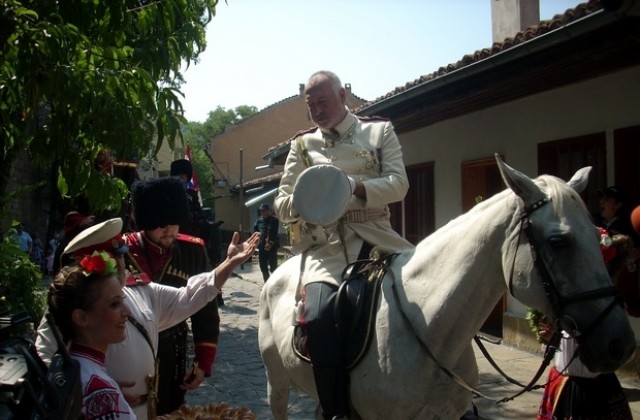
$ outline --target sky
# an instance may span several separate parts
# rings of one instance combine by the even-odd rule
[[[196,62],[184,71],[185,83],[182,87],[185,115],[188,120],[203,122],[217,106],[231,110],[240,105],[256,106],[259,110],[299,93],[299,88],[315,70],[330,70],[337,74],[343,82],[351,84],[353,94],[366,100],[372,100],[382,96],[396,88],[459,60],[465,55],[492,46],[491,21],[491,0],[220,0],[216,8],[216,15],[207,26],[207,47]],[[580,4],[581,0],[540,0],[540,20],[548,19]]]

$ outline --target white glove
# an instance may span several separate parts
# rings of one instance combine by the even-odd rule
[[[355,179],[350,176],[348,176],[348,180],[349,180],[352,193],[353,194],[355,193],[356,183]]]

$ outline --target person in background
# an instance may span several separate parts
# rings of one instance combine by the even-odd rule
[[[18,223],[16,227],[16,232],[12,236],[22,251],[29,255],[31,255],[33,243],[32,239],[29,233],[24,230],[24,223]]]
[[[607,230],[611,235],[620,234],[629,236],[633,241],[635,247],[640,246],[640,237],[637,232],[633,229],[630,219],[630,209],[627,208],[627,195],[623,190],[616,186],[611,186],[599,191],[600,199],[600,213],[595,218],[595,225]]]
[[[205,225],[206,223],[198,195],[197,191],[194,190],[192,182],[193,170],[192,163],[187,159],[179,159],[172,162],[170,168],[170,175],[179,178],[185,189],[188,201],[188,216],[186,221],[180,227],[181,233],[199,237],[206,241],[206,235],[208,231]]]
[[[263,278],[265,282],[269,279],[270,274],[274,272],[278,265],[278,257],[277,250],[279,246],[279,221],[273,214],[268,204],[264,203],[259,206],[260,215],[254,225],[253,230],[260,233],[260,242],[258,248],[259,265]]]
[[[600,212],[595,218],[595,224],[605,230],[614,240],[619,234],[630,239],[626,255],[626,259],[620,262],[622,267],[613,278],[615,284],[623,295],[628,314],[635,317],[640,316],[640,298],[638,261],[640,257],[640,236],[633,228],[630,218],[629,199],[624,190],[617,186],[610,186],[600,191]]]
[[[94,215],[84,215],[86,214],[74,210],[66,213],[63,222],[63,227],[64,235],[61,242],[54,252],[52,271],[53,274],[57,273],[62,267],[76,263],[71,256],[66,254],[63,252],[67,245],[74,239],[76,235],[86,228],[94,225],[96,220]]]
[[[239,245],[239,236],[236,231],[227,252],[227,258],[212,272],[199,274],[188,279],[186,288],[176,288],[160,285],[151,281],[145,273],[128,273],[125,268],[124,255],[129,251],[121,235],[122,220],[116,217],[81,231],[68,245],[65,250],[77,262],[97,251],[106,251],[113,255],[117,263],[119,278],[124,285],[125,304],[129,309],[130,313],[126,327],[126,337],[124,341],[111,345],[108,350],[105,364],[107,372],[121,386],[124,396],[139,419],[154,419],[156,408],[156,359],[159,331],[172,327],[199,310],[219,293],[233,269],[252,255],[258,242],[257,235]],[[45,317],[37,330],[36,347],[39,355],[45,364],[49,365],[53,355],[57,350],[55,339]]]
[[[185,287],[188,277],[211,270],[203,239],[178,232],[189,216],[189,207],[185,189],[182,182],[176,177],[164,177],[134,183],[132,187],[132,218],[138,231],[126,233],[124,238],[130,252],[125,256],[127,268],[131,273],[144,273],[157,283],[173,287]],[[160,362],[158,394],[158,415],[168,414],[180,407],[185,402],[185,391],[197,388],[206,376],[211,376],[216,354],[220,329],[220,320],[217,302],[213,300],[190,318],[194,344],[195,358],[187,371],[187,348],[188,328],[186,321],[164,331],[159,335],[158,358]]]
[[[55,232],[52,238],[48,241],[46,250],[45,255],[45,259],[46,275],[52,275],[53,273],[54,263],[55,257],[57,253],[57,250],[60,244],[60,234],[57,232]]]
[[[45,269],[44,251],[43,247],[42,242],[37,234],[33,234],[32,239],[32,246],[30,255],[31,259],[40,269],[42,273],[45,273],[46,267]]]
[[[349,379],[338,344],[339,339],[334,320],[334,304],[343,271],[348,264],[369,257],[372,247],[382,245],[390,253],[414,247],[391,228],[388,204],[404,199],[409,186],[400,144],[391,123],[379,118],[360,118],[346,109],[346,91],[338,77],[330,71],[321,71],[312,75],[305,85],[304,94],[309,113],[316,126],[293,137],[274,204],[275,213],[283,223],[303,223],[301,243],[309,245],[294,248],[295,252],[302,252],[301,293],[299,304],[304,308],[300,324],[306,334],[306,341],[324,419],[348,417],[350,411],[348,397]],[[352,195],[347,211],[339,221],[325,226],[309,226],[304,223],[293,203],[294,188],[300,174],[311,165],[329,164],[343,170],[349,178]],[[315,207],[331,204],[314,202]]]
[[[105,419],[109,418],[136,419],[136,416],[125,399],[117,383],[106,373],[105,366],[106,353],[110,344],[121,342],[125,339],[127,319],[130,314],[128,307],[124,304],[125,296],[118,278],[115,260],[107,252],[97,253],[83,258],[78,266],[64,267],[55,277],[48,293],[48,309],[61,332],[64,341],[70,344],[69,354],[79,363],[82,392],[82,403],[81,412],[84,419]]]

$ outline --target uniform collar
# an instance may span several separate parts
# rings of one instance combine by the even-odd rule
[[[326,141],[329,141],[333,143],[339,143],[352,132],[354,126],[358,118],[353,114],[351,112],[347,111],[345,118],[332,129],[320,129]]]
[[[143,246],[152,254],[159,256],[164,256],[170,254],[171,246],[169,249],[165,249],[158,245],[152,242],[146,234],[146,232],[142,231],[141,235],[143,242]]]

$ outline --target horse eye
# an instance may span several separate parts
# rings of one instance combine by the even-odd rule
[[[555,235],[550,237],[549,237],[548,241],[551,246],[555,248],[559,248],[567,246],[566,245],[566,240],[564,236],[559,235]]]

